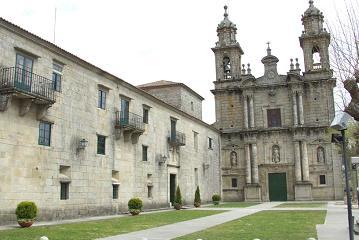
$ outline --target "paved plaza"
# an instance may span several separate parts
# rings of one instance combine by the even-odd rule
[[[341,202],[334,202],[329,202],[325,207],[315,207],[310,208],[306,207],[277,207],[284,202],[267,202],[244,208],[213,208],[209,207],[203,208],[195,208],[195,210],[226,210],[226,212],[205,217],[176,223],[139,231],[103,238],[99,240],[165,240],[172,239],[200,231],[228,222],[262,211],[298,211],[311,210],[316,211],[323,210],[327,210],[325,223],[317,226],[318,240],[345,240],[349,239],[348,235],[347,212],[346,206]],[[38,222],[33,225],[35,226],[42,226],[81,222],[93,220],[100,220],[127,216],[125,215],[118,215],[114,216],[92,217],[88,218],[78,219],[48,222]],[[0,230],[18,228],[17,224],[15,225],[1,226]],[[353,215],[359,218],[359,208],[354,204]],[[145,212],[141,214],[150,214],[160,211],[154,211],[152,212]],[[355,236],[355,240],[359,240],[359,236]],[[161,210],[164,211],[173,211],[171,210]]]

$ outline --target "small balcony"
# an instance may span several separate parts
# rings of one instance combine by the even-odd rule
[[[183,133],[177,131],[172,133],[171,134],[168,138],[168,141],[171,146],[175,147],[182,146],[186,145],[186,135]]]
[[[126,142],[130,140],[131,139],[134,144],[138,142],[139,137],[144,131],[145,130],[142,116],[129,112],[116,111],[116,116],[115,129],[119,129],[123,132],[124,138]]]
[[[0,95],[9,95],[24,99],[31,99],[31,101],[37,104],[41,104],[50,105],[55,103],[55,92],[53,89],[53,81],[18,67],[0,68]]]

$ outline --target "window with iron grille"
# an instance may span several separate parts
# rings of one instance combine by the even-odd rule
[[[142,145],[142,160],[144,161],[148,161],[148,146]]]
[[[325,185],[326,183],[326,176],[325,175],[321,175],[319,176],[320,184],[321,185]]]
[[[112,185],[113,189],[113,199],[118,199],[119,185],[115,184]]]
[[[41,121],[39,125],[39,134],[38,143],[39,145],[50,146],[51,138],[51,123]]]
[[[97,135],[97,154],[105,155],[106,137],[101,135]]]
[[[106,91],[102,90],[103,89],[99,89],[98,92],[98,108],[105,109],[106,107]]]
[[[53,69],[52,78],[53,90],[60,92],[61,90],[61,86],[62,74],[63,66],[59,64],[55,63],[53,63]]]
[[[65,200],[69,199],[69,184],[71,183],[67,182],[61,182],[60,185],[60,200]]]
[[[238,187],[237,182],[237,178],[232,178],[232,188],[237,188]]]
[[[267,109],[267,117],[268,127],[281,127],[281,113],[279,108],[277,109]]]

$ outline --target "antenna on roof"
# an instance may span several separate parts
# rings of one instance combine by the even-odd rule
[[[54,26],[53,41],[54,45],[55,44],[56,36],[56,14],[57,10],[55,6],[54,19]]]

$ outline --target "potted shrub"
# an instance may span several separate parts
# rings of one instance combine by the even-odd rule
[[[139,198],[133,198],[129,200],[128,205],[129,212],[134,216],[139,214],[141,212],[143,205],[142,200]]]
[[[198,185],[197,188],[195,192],[194,206],[197,208],[200,207],[201,203],[201,200],[199,187]]]
[[[30,227],[34,222],[37,215],[38,210],[36,205],[34,202],[28,201],[23,201],[18,204],[16,210],[17,221],[21,227]]]
[[[214,205],[218,205],[221,199],[220,195],[219,194],[215,194],[212,196],[212,200]]]
[[[182,200],[180,188],[181,187],[177,186],[176,191],[174,202],[174,207],[176,210],[180,210],[182,207]]]

